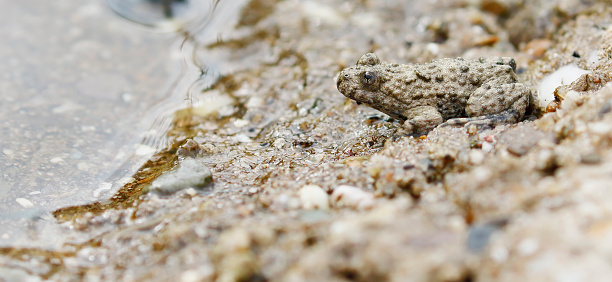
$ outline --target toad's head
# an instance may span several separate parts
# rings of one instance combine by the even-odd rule
[[[372,95],[379,92],[381,83],[381,79],[378,66],[381,62],[375,54],[371,53],[367,53],[359,59],[356,65],[345,69],[341,71],[337,79],[337,88],[343,95],[360,103],[372,104],[377,101],[373,101],[376,95]]]

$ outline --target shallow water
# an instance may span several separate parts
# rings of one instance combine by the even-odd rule
[[[4,39],[0,45],[0,69],[4,76],[0,84],[0,148],[0,226],[0,246],[50,246],[61,243],[60,233],[54,233],[54,224],[48,213],[60,207],[70,206],[107,198],[121,186],[148,157],[167,144],[165,132],[170,125],[173,112],[189,104],[188,93],[207,86],[211,79],[201,77],[201,67],[193,63],[190,54],[193,44],[172,30],[179,28],[201,31],[216,26],[208,19],[216,3],[207,1],[178,3],[176,7],[177,18],[184,22],[168,21],[163,17],[151,17],[150,10],[134,17],[141,7],[151,1],[123,1],[133,6],[119,8],[123,17],[135,22],[123,20],[102,2],[69,0],[53,1],[28,0],[6,2],[0,10],[0,37]],[[195,17],[182,8],[197,3],[206,8]],[[212,32],[203,38],[215,38]]]

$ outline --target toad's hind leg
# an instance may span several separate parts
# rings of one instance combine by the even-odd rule
[[[515,83],[492,86],[491,84],[485,84],[474,92],[470,97],[466,106],[466,110],[467,118],[456,118],[450,119],[443,123],[442,126],[464,124],[468,125],[487,126],[491,126],[499,124],[512,123],[520,121],[523,117],[530,103],[531,91],[523,84]]]

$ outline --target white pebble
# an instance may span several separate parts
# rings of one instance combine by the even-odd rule
[[[320,187],[316,185],[307,185],[302,187],[299,191],[300,200],[301,200],[303,208],[308,209],[316,209],[329,210],[329,197],[327,193]]]
[[[435,55],[439,53],[439,45],[435,43],[428,43],[426,46],[427,52],[428,50],[431,54]]]
[[[236,136],[235,134],[235,139],[239,142],[243,143],[247,143],[252,142],[251,138],[244,134],[237,134]]]
[[[375,202],[374,196],[372,192],[367,192],[357,187],[345,185],[341,185],[335,188],[331,196],[332,202],[337,206],[341,207],[343,206],[360,209],[368,209],[373,207]]]
[[[285,145],[286,144],[286,140],[283,138],[278,138],[273,142],[273,146],[278,149],[282,149]]]
[[[192,197],[194,197],[198,195],[198,193],[194,188],[190,187],[185,190],[185,192],[186,194]]]
[[[16,202],[21,205],[21,206],[25,208],[29,208],[35,205],[30,201],[28,199],[22,198],[15,198]]]
[[[63,159],[59,157],[54,157],[56,158],[52,158],[50,161],[51,163],[56,164],[64,161]]]
[[[236,119],[233,123],[235,124],[233,125],[239,128],[243,127],[249,124],[250,122],[248,120],[240,119]]]

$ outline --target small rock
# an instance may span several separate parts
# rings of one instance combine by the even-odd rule
[[[375,202],[374,195],[373,193],[365,191],[357,187],[345,185],[341,185],[335,188],[331,196],[332,201],[336,206],[341,207],[347,207],[359,209],[369,209],[373,207]]]
[[[192,139],[188,139],[185,143],[178,148],[176,154],[180,157],[196,157],[201,150],[199,144],[193,140]]]
[[[196,159],[185,159],[174,169],[163,174],[153,181],[150,189],[164,194],[169,194],[188,187],[202,188],[209,184],[212,180],[212,174],[209,168],[208,168],[200,161]]]
[[[320,187],[316,185],[306,185],[301,188],[299,192],[300,199],[302,203],[302,206],[306,209],[318,209],[329,210],[329,197],[327,193]]]
[[[248,120],[240,119],[236,119],[233,123],[235,124],[233,125],[239,128],[243,127],[249,124],[250,122]]]
[[[508,1],[485,0],[484,0],[480,1],[480,6],[481,10],[498,15],[502,15],[507,14],[510,8],[508,2],[507,4]]]
[[[247,143],[252,142],[251,138],[249,137],[245,134],[236,134],[235,137],[236,141],[243,143]]]
[[[546,107],[545,110],[546,113],[554,112],[558,111],[557,110],[560,106],[560,102],[555,100],[554,100],[550,102],[549,102]]]
[[[65,161],[60,157],[55,157],[53,158],[49,161],[53,164],[57,164]]]
[[[474,39],[473,40],[472,42],[474,46],[489,46],[493,45],[499,41],[499,37],[495,35],[483,35],[485,36],[480,36]]]
[[[468,234],[467,245],[468,249],[473,252],[479,252],[483,250],[488,244],[490,238],[492,234],[501,229],[508,223],[508,219],[501,219],[485,223],[473,225],[470,229]]]
[[[530,55],[531,55],[532,59],[538,59],[542,57],[547,50],[551,47],[553,43],[551,40],[545,39],[534,39],[532,40],[526,44],[523,51]]]
[[[194,188],[190,187],[185,190],[185,194],[191,197],[196,197],[194,196],[198,195],[198,193]]]
[[[24,198],[15,198],[16,202],[21,205],[21,206],[25,208],[29,208],[35,205],[29,200]]]
[[[503,133],[499,138],[499,143],[507,145],[507,150],[514,155],[521,156],[525,154],[539,142],[544,139],[549,139],[551,142],[554,141],[554,136],[550,133],[546,133],[536,129],[530,126],[520,126],[513,129]]]
[[[273,146],[278,149],[282,149],[285,145],[286,144],[286,140],[283,138],[278,138],[273,142]]]

